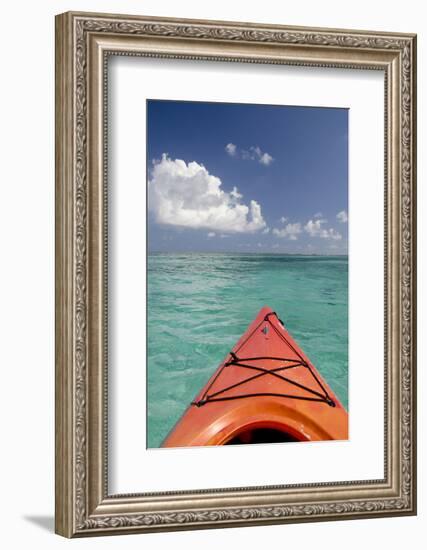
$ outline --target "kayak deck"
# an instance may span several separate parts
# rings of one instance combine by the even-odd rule
[[[201,391],[196,397],[164,441],[162,446],[169,447],[201,445],[216,445],[289,441],[348,439],[348,415],[338,399],[303,352],[289,334],[275,313],[269,307],[264,307]]]

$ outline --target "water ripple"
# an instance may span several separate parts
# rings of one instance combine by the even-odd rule
[[[263,305],[273,308],[285,322],[288,329],[345,405],[348,406],[348,257],[324,257],[251,254],[151,254],[148,262],[148,446],[157,447],[188,405],[244,331]]]

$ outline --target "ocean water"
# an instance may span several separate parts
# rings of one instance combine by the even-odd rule
[[[284,322],[288,330],[340,399],[344,406],[348,408],[348,256],[301,256],[262,254],[221,254],[203,253],[175,254],[155,253],[148,256],[148,388],[147,392],[148,436],[147,447],[158,447],[189,404],[256,315],[261,307],[266,305],[272,308]]]

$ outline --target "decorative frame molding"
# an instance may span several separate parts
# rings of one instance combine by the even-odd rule
[[[200,21],[69,12],[56,17],[56,512],[56,532],[67,537],[153,531],[416,514],[416,325],[416,187],[416,36],[409,34],[319,29],[211,21]],[[106,60],[109,55],[132,55],[234,62],[292,64],[307,66],[381,70],[385,72],[385,144],[386,312],[386,366],[385,479],[359,482],[311,484],[292,486],[208,490],[108,496],[106,473],[107,462],[106,443],[106,260],[106,162]]]

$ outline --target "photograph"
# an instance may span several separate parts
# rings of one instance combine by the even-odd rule
[[[414,516],[417,512],[417,80],[417,16],[383,5],[356,29],[357,9],[341,18],[314,5],[296,18],[263,7],[239,22],[241,9],[194,14],[176,7],[146,14],[68,11],[55,16],[55,179],[55,400],[55,467],[54,530],[64,538],[88,537],[203,530],[203,544],[209,543],[208,530],[287,524],[297,543],[318,526],[324,530],[334,520],[345,526],[345,541],[352,524],[348,520]],[[394,529],[391,540],[403,546],[402,529]],[[53,72],[39,64],[47,79],[53,85]],[[19,203],[38,213],[33,200]],[[30,139],[36,149],[45,140]],[[342,542],[338,533],[327,540]],[[319,532],[308,543],[318,544]]]
[[[348,160],[349,110],[344,108],[147,99],[147,140],[147,448],[265,444],[349,439],[348,298],[349,247]]]

